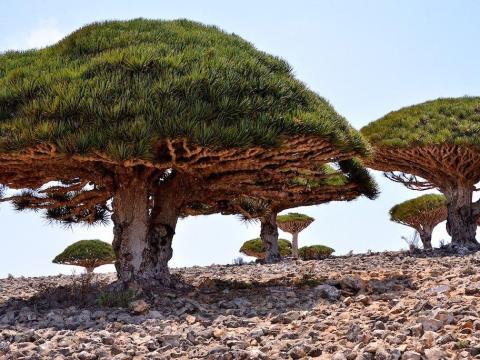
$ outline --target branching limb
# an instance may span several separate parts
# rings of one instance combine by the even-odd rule
[[[425,180],[420,180],[417,176],[404,173],[405,172],[395,172],[384,172],[384,176],[390,180],[402,184],[406,187],[411,190],[423,191],[433,189],[437,187],[429,182]]]

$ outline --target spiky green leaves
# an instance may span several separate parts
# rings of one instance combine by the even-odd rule
[[[276,220],[278,224],[289,222],[307,222],[309,223],[315,220],[311,217],[303,214],[297,213],[289,213],[285,215],[278,215]]]
[[[80,240],[69,246],[61,253],[53,259],[53,263],[61,264],[76,265],[87,267],[94,267],[106,264],[113,263],[115,260],[115,255],[112,247],[110,244],[100,240]]]
[[[480,97],[462,97],[460,98],[443,98],[403,108],[388,114],[382,118],[371,123],[361,130],[362,134],[366,136],[371,143],[376,146],[395,147],[406,147],[445,144],[452,144],[473,146],[478,148],[480,143]]]
[[[0,151],[16,151],[41,143],[53,143],[61,153],[89,154],[99,151],[119,160],[137,158],[150,160],[155,155],[155,144],[164,139],[187,138],[190,142],[205,146],[222,148],[245,147],[256,145],[268,147],[281,143],[283,136],[310,134],[326,140],[343,150],[365,154],[368,150],[361,136],[323,99],[312,92],[292,76],[290,67],[285,61],[257,50],[252,45],[235,35],[228,34],[216,28],[185,20],[171,21],[136,20],[94,23],[77,31],[55,45],[45,49],[25,52],[10,52],[0,56]]]
[[[446,209],[447,203],[445,196],[440,194],[428,194],[412,199],[403,202],[392,207],[390,211],[391,220],[398,222],[404,222],[410,218],[430,212],[430,211],[442,208]]]
[[[265,257],[265,248],[262,239],[258,238],[245,241],[239,251],[247,256],[251,256],[262,259]],[[292,248],[291,242],[285,239],[278,239],[279,252],[281,256],[287,256],[291,255],[291,246]]]

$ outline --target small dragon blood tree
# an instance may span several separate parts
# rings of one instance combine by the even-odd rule
[[[315,219],[304,214],[296,213],[289,213],[285,215],[278,215],[276,221],[278,226],[281,230],[292,234],[292,256],[297,259],[299,255],[298,250],[298,234],[303,230],[309,226]]]
[[[256,238],[247,241],[243,243],[242,247],[240,248],[240,252],[248,256],[251,256],[260,259],[264,260],[266,256],[266,249],[261,238]],[[279,252],[281,256],[289,256],[291,253],[291,249],[292,247],[291,242],[285,239],[278,239],[278,246]]]
[[[386,172],[387,177],[403,184],[412,189],[422,190],[436,188],[445,195],[447,203],[447,230],[452,238],[452,245],[456,246],[477,247],[476,235],[477,219],[480,214],[480,202],[471,200],[475,186],[480,180],[480,97],[460,97],[439,99],[408,107],[390,113],[360,130],[370,141],[374,148],[374,156],[366,161],[369,167]]]
[[[92,273],[96,267],[107,264],[113,264],[115,260],[115,255],[111,245],[101,240],[80,240],[70,245],[61,253],[54,258],[53,263],[60,264],[81,266],[85,268],[88,273]]]
[[[121,283],[133,282],[145,288],[170,284],[168,262],[172,255],[172,243],[178,218],[194,205],[206,202],[227,202],[242,196],[252,196],[268,200],[277,198],[279,188],[299,171],[314,171],[323,163],[351,162],[353,158],[368,156],[369,148],[362,136],[322,98],[310,90],[293,76],[291,68],[285,61],[260,51],[238,36],[224,32],[215,27],[185,20],[165,21],[138,19],[97,23],[82,28],[46,49],[0,54],[0,184],[20,191],[3,199],[12,202],[17,209],[46,210],[47,218],[67,223],[96,223],[112,219],[114,227],[113,247],[116,255],[116,267]]]
[[[299,257],[304,260],[319,260],[324,259],[330,256],[335,250],[327,246],[323,245],[311,245],[309,246],[305,246],[300,248],[298,252],[299,252]]]
[[[398,223],[412,227],[419,233],[424,249],[432,249],[431,240],[433,230],[437,224],[447,219],[447,203],[444,195],[437,194],[427,194],[401,203],[394,206],[390,211],[391,220]]]

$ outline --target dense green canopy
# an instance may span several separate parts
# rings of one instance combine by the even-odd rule
[[[81,240],[74,243],[69,246],[61,253],[54,258],[53,263],[85,266],[86,263],[97,264],[96,266],[109,263],[113,263],[115,260],[115,255],[111,244],[96,239],[94,240]]]
[[[448,144],[480,146],[480,97],[462,97],[460,98],[442,98],[407,107],[391,112],[380,119],[373,122],[361,129],[362,134],[366,136],[374,146],[399,147],[424,146],[430,145]]]
[[[248,256],[253,256],[259,258],[265,258],[265,248],[263,242],[261,238],[256,238],[247,241],[243,243],[242,247],[240,248],[240,252]],[[279,251],[281,256],[287,256],[291,255],[291,248],[292,246],[290,241],[285,239],[278,239],[278,245]]]
[[[238,36],[224,32],[215,27],[185,20],[165,21],[137,19],[129,21],[114,21],[91,24],[80,29],[56,44],[44,49],[19,52],[12,51],[0,55],[0,151],[16,151],[44,143],[53,144],[60,153],[81,154],[101,153],[115,159],[151,159],[155,153],[155,144],[164,139],[186,138],[189,142],[205,146],[223,148],[257,145],[269,147],[278,144],[282,136],[313,134],[321,136],[339,149],[363,154],[367,152],[367,145],[359,134],[325,101],[292,76],[291,68],[285,61],[260,51]]]
[[[297,213],[289,213],[285,215],[278,215],[277,218],[277,223],[292,222],[311,222],[315,219],[311,217],[303,214]]]
[[[316,260],[323,259],[331,255],[331,254],[336,251],[334,249],[324,245],[313,245],[309,246],[306,246],[299,248],[298,253],[299,251],[299,256],[304,260]]]
[[[390,211],[391,221],[404,221],[412,217],[437,209],[442,208],[446,209],[447,203],[445,196],[440,194],[428,194],[412,199],[403,202],[392,207]]]

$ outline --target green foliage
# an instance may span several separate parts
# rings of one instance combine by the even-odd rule
[[[447,202],[445,196],[440,194],[428,194],[412,199],[403,202],[392,207],[390,211],[391,220],[400,222],[405,220],[411,217],[436,209],[444,207],[445,209],[447,206]]]
[[[323,259],[330,256],[335,250],[327,246],[321,245],[312,245],[310,246],[306,246],[299,248],[299,255],[301,259],[306,260],[316,260]]]
[[[354,159],[340,161],[339,164],[341,170],[347,174],[346,176],[351,183],[358,184],[360,192],[364,195],[370,199],[377,199],[379,192],[378,186],[374,179],[371,176],[368,171],[363,165],[360,160],[354,158]]]
[[[100,150],[115,159],[122,160],[132,158],[151,159],[155,153],[155,144],[164,139],[187,138],[191,143],[218,148],[279,145],[283,137],[295,135],[316,135],[327,140],[339,149],[365,155],[369,150],[362,137],[332,107],[328,102],[310,90],[293,76],[290,66],[283,60],[260,51],[237,35],[225,33],[217,28],[186,20],[164,21],[138,19],[129,21],[112,21],[92,24],[79,29],[56,44],[44,49],[19,52],[11,51],[0,55],[0,151],[17,151],[42,143],[53,143],[62,154],[90,154]]]
[[[480,97],[462,97],[458,98],[442,98],[403,108],[388,114],[382,118],[369,124],[360,131],[366,136],[372,144],[379,146],[394,147],[401,147],[422,146],[447,143],[447,144],[470,145],[478,147],[480,143]]]
[[[62,264],[70,264],[74,265],[78,264],[82,266],[81,263],[88,262],[96,262],[100,264],[111,263],[115,261],[115,255],[112,247],[110,244],[100,240],[80,240],[70,245],[61,253],[54,258],[53,263]]]
[[[296,222],[311,222],[315,219],[311,217],[303,214],[297,213],[289,213],[285,215],[278,215],[276,219],[277,223]]]
[[[127,308],[130,302],[134,300],[136,295],[134,291],[130,289],[126,290],[117,292],[104,292],[100,293],[96,300],[97,305],[101,307],[115,308],[116,307]]]
[[[247,241],[243,243],[242,247],[240,248],[240,252],[248,256],[263,257],[265,252],[265,249],[262,242],[261,238],[256,238]],[[279,252],[281,256],[289,256],[291,253],[291,242],[285,239],[278,239]]]

